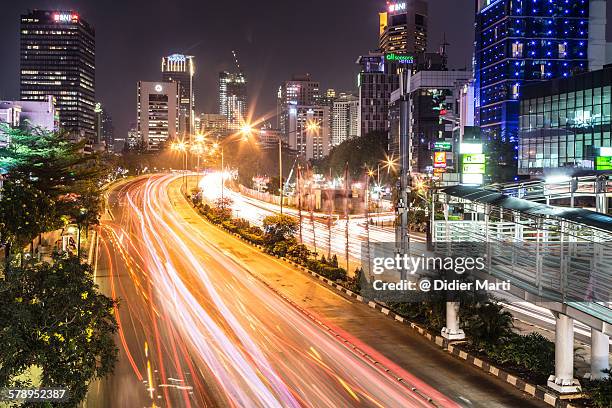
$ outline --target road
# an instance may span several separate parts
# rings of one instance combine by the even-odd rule
[[[335,253],[345,262],[346,234],[346,220],[335,221],[329,229],[326,221],[317,221],[316,214],[311,221],[309,211],[303,211],[302,235],[304,242],[312,248],[316,239],[318,251],[326,255],[331,243],[331,254]],[[361,254],[362,244],[369,238],[371,242],[395,242],[395,231],[391,228],[372,225],[367,225],[364,216],[354,216],[349,221],[349,236],[348,241],[351,266],[349,273],[362,262]],[[494,295],[503,300],[506,309],[511,312],[513,316],[521,322],[527,323],[526,329],[531,325],[548,332],[553,331],[555,322],[553,313],[549,310],[524,301],[508,293],[499,292]],[[226,188],[223,195],[232,199],[233,216],[245,218],[255,225],[261,225],[264,218],[269,215],[277,214],[280,210],[277,205],[264,202],[241,194]],[[220,180],[220,174],[212,172],[201,178],[200,185],[203,189],[205,199],[212,203],[221,195]],[[582,322],[574,321],[576,342],[576,347],[590,349],[590,329]],[[410,239],[412,244],[411,252],[418,254],[425,250],[426,237],[424,233],[412,232]],[[297,217],[298,211],[291,208],[285,208],[286,213]],[[590,361],[590,356],[586,352],[585,358]],[[389,216],[385,216],[385,220],[390,220]],[[193,184],[197,179],[192,178]]]
[[[455,407],[460,405],[453,398],[433,387],[341,329],[335,328],[316,314],[286,300],[252,274],[252,266],[246,266],[216,242],[211,242],[203,231],[216,229],[206,224],[193,211],[188,214],[173,175],[164,175],[138,179],[113,190],[109,196],[109,217],[102,222],[97,280],[104,291],[120,299],[118,315],[119,325],[120,361],[114,376],[93,385],[86,406],[91,407],[221,407],[225,406],[296,407],[300,406],[323,407],[369,406],[374,407]],[[257,257],[273,260],[262,254],[249,254],[259,264]],[[351,303],[335,295],[334,302]],[[380,367],[380,361],[385,362],[389,372]],[[184,206],[181,213],[176,208],[177,204]],[[521,395],[509,394],[525,402]]]
[[[347,237],[347,223],[345,219],[336,219],[330,224],[322,217],[327,217],[327,214],[315,213],[313,218],[308,210],[302,210],[302,217],[301,232],[302,242],[323,255],[336,254],[340,260],[340,265],[344,267],[346,260],[346,250],[347,244],[350,262],[349,275],[353,272],[354,268],[362,264],[362,244],[369,238],[371,242],[393,242],[396,237],[393,228],[388,226],[384,227],[373,225],[368,225],[364,215],[353,215],[349,218],[348,233]],[[261,226],[264,218],[279,213],[279,206],[261,201],[241,194],[226,187],[223,192],[223,196],[232,200],[231,207],[235,217],[243,218],[255,225]],[[204,175],[201,179],[199,184],[204,194],[204,199],[210,203],[214,203],[221,195],[221,178],[220,173],[215,172]],[[417,252],[425,249],[426,238],[424,233],[413,232],[410,239],[413,244],[413,250]],[[284,207],[284,213],[298,218],[298,209]],[[386,215],[380,219],[388,223],[393,218]],[[196,183],[196,177],[190,177],[191,187]],[[370,218],[376,218],[373,213]]]

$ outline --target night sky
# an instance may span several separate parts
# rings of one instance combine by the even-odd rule
[[[3,1],[0,17],[0,99],[19,99],[19,18],[28,9],[74,9],[96,28],[96,95],[114,119],[117,136],[124,135],[130,124],[136,122],[136,81],[141,80],[159,80],[161,56],[177,52],[196,56],[196,75],[195,84],[197,112],[217,112],[217,83],[219,70],[233,69],[232,49],[237,50],[239,61],[248,78],[251,104],[256,104],[255,116],[274,114],[276,91],[282,80],[289,79],[292,73],[308,72],[321,83],[322,90],[329,88],[350,91],[355,89],[357,67],[354,63],[359,55],[377,47],[378,29],[378,11],[384,8],[385,0],[261,0],[257,1],[235,0],[219,1],[197,0],[145,0],[107,1],[93,0],[71,1],[67,0]],[[473,0],[429,0],[429,49],[436,51],[445,31],[449,44],[449,60],[451,68],[470,67],[473,38]]]

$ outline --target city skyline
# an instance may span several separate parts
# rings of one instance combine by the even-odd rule
[[[178,52],[194,55],[198,64],[198,74],[195,80],[196,113],[217,112],[218,71],[233,70],[232,48],[237,50],[249,81],[250,103],[258,105],[253,117],[274,114],[276,104],[276,91],[283,80],[294,74],[308,72],[321,81],[322,89],[331,87],[341,91],[355,92],[357,68],[353,62],[359,55],[378,46],[378,12],[384,8],[384,2],[359,0],[359,8],[352,2],[341,0],[333,4],[317,1],[310,6],[322,8],[333,24],[322,26],[318,31],[306,30],[309,23],[305,13],[281,3],[264,5],[256,12],[261,18],[255,18],[242,6],[242,1],[236,2],[236,18],[243,23],[240,30],[230,30],[220,41],[215,33],[224,23],[214,21],[213,17],[223,12],[221,5],[204,5],[186,1],[166,12],[160,3],[147,3],[150,15],[176,32],[175,38],[144,30],[151,20],[128,18],[143,5],[138,1],[123,5],[121,10],[95,8],[95,2],[87,1],[26,1],[6,6],[0,20],[0,35],[5,39],[5,53],[18,57],[19,17],[29,9],[75,9],[95,27],[97,40],[97,78],[96,101],[102,102],[114,120],[117,135],[127,134],[130,124],[136,123],[133,90],[137,80],[152,81],[159,79],[159,61],[163,56]],[[459,18],[471,27],[473,17],[471,0],[462,5],[450,4],[442,0],[430,0],[429,35],[429,50],[436,51],[444,32],[452,39],[449,54],[451,68],[471,65],[472,34],[451,23]],[[18,61],[16,57],[13,63],[0,67],[0,99],[17,99],[19,94]],[[301,31],[315,42],[329,44],[313,59],[305,42],[291,47],[291,39]],[[265,22],[273,10],[278,24],[270,28]],[[203,24],[194,17],[212,15],[210,24]],[[139,58],[129,56],[134,50],[138,50]],[[279,36],[283,31],[294,35]],[[338,41],[347,45],[338,48]]]

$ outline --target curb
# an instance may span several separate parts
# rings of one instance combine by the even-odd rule
[[[415,323],[410,321],[373,300],[365,298],[353,292],[341,285],[289,259],[275,255],[267,254],[284,261],[298,269],[325,283],[337,291],[366,304],[371,308],[400,323],[408,325],[420,335],[438,346],[453,356],[466,361],[469,364],[488,374],[498,378],[502,381],[527,394],[556,408],[580,408],[552,393],[546,392],[544,388],[527,382],[522,379],[499,368],[480,358],[461,350],[449,340],[441,336],[432,334],[424,328]],[[221,225],[213,223],[200,213],[203,219],[220,228],[244,242],[263,251],[263,246],[255,244],[247,240],[239,234],[231,231]],[[293,304],[294,302],[287,298],[265,282],[263,283],[284,299]]]

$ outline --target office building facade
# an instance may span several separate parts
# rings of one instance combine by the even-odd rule
[[[410,78],[410,98],[411,122],[409,128],[412,149],[413,171],[418,173],[431,174],[434,170],[434,153],[436,149],[436,143],[445,142],[453,145],[453,132],[454,124],[446,117],[457,117],[459,110],[458,101],[460,97],[459,90],[472,79],[472,71],[419,71]],[[451,169],[450,159],[453,155],[449,153],[447,163],[438,163],[438,168]]]
[[[298,105],[289,109],[288,122],[288,143],[289,147],[297,152],[304,160],[320,159],[328,155],[330,150],[331,136],[329,119],[330,115],[330,108],[327,106],[304,106]]]
[[[214,113],[204,113],[200,115],[200,133],[212,138],[220,138],[227,134],[227,117],[223,115]]]
[[[91,139],[95,138],[95,32],[92,26],[75,11],[69,10],[35,10],[21,16],[20,39],[20,92],[22,101],[36,101],[46,103],[49,96],[54,96],[59,114],[59,127],[68,132],[71,137]]]
[[[137,108],[137,124],[138,138],[146,150],[160,150],[164,148],[167,141],[176,139],[179,133],[179,123],[180,101],[179,86],[178,82],[152,82],[138,81]]]
[[[241,72],[232,73],[223,71],[219,73],[219,114],[225,117],[227,130],[234,131],[239,129],[248,121],[247,82],[245,75]]]
[[[359,98],[350,94],[341,94],[333,100],[332,107],[332,133],[331,142],[332,146],[338,145],[347,140],[358,136],[360,123],[359,122]]]
[[[162,82],[177,82],[179,86],[179,94],[180,98],[179,111],[179,134],[184,138],[191,136],[195,133],[195,125],[194,121],[195,113],[195,96],[193,83],[195,72],[195,60],[193,56],[178,54],[174,54],[162,58],[161,66]]]
[[[384,53],[409,54],[413,54],[425,53],[427,48],[427,26],[428,4],[426,0],[400,0],[387,2],[387,9],[383,12],[379,13],[379,22],[380,26],[379,39],[379,48]]]
[[[519,174],[535,176],[559,173],[569,176],[585,172],[592,172],[598,169],[597,156],[608,157],[612,154],[601,154],[601,147],[612,152],[612,65],[603,69],[567,78],[562,78],[526,86],[522,89],[520,103],[520,135],[518,169]],[[607,168],[612,171],[611,164]]]
[[[318,81],[314,81],[308,73],[303,75],[294,75],[291,80],[285,81],[279,88],[277,95],[277,115],[278,123],[277,128],[284,132],[286,141],[288,141],[289,135],[289,116],[290,110],[294,109],[298,106],[312,106],[319,105],[321,100],[320,85]]]
[[[394,64],[385,60],[385,54],[379,53],[369,53],[358,58],[357,62],[360,66],[360,71],[358,77],[359,119],[359,123],[358,136],[363,136],[373,131],[384,132],[388,131],[388,108],[391,92],[399,87],[399,77],[396,73],[397,66]]]
[[[475,108],[476,122],[481,128],[487,144],[491,173],[497,180],[510,180],[516,175],[519,125],[519,100],[521,87],[529,83],[567,77],[587,71],[595,53],[601,53],[601,48],[588,47],[591,41],[597,42],[590,30],[591,13],[605,12],[605,3],[600,0],[553,0],[545,2],[514,0],[477,0],[475,52]]]
[[[46,101],[0,101],[0,146],[5,147],[10,141],[6,133],[2,130],[3,125],[11,128],[32,129],[36,131],[46,131],[53,132],[59,130],[59,114],[56,108],[55,98],[52,96],[48,96]]]

